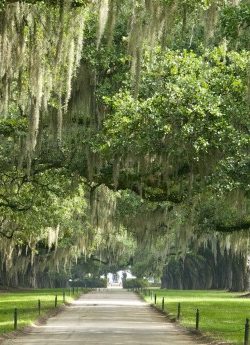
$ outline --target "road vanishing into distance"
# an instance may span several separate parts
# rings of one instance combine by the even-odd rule
[[[45,325],[32,327],[31,331],[27,334],[19,336],[17,338],[5,340],[3,345],[193,345],[198,343],[192,337],[186,334],[172,323],[168,322],[165,317],[153,309],[146,303],[141,300],[136,294],[120,289],[105,289],[101,291],[96,291],[83,295],[55,317],[50,318]]]

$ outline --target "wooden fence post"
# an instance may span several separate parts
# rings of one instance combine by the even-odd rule
[[[199,330],[199,326],[200,316],[199,309],[197,309],[196,316],[196,330]]]
[[[16,307],[14,310],[14,330],[17,330],[17,326],[18,322],[17,323],[18,319],[18,312]]]
[[[39,298],[38,303],[38,314],[40,317],[41,311],[41,302]]]
[[[165,307],[165,298],[163,296],[162,301],[162,311],[164,311]]]
[[[249,345],[249,320],[248,318],[246,319],[245,328],[244,343],[244,345]]]
[[[177,317],[177,320],[181,319],[180,318],[181,309],[181,305],[182,304],[178,303]]]

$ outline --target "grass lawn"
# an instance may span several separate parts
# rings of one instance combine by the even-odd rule
[[[18,330],[25,326],[29,325],[33,322],[39,317],[38,312],[38,301],[40,298],[41,304],[41,312],[40,316],[45,316],[48,311],[55,309],[55,297],[57,294],[57,307],[63,304],[63,289],[36,289],[34,290],[11,292],[0,292],[0,334],[3,333],[13,331],[14,323],[13,319],[14,317],[14,309],[17,308],[18,310]],[[65,301],[70,302],[80,294],[75,293],[70,295],[69,289],[65,289]]]
[[[165,311],[176,316],[177,314],[178,303],[181,303],[181,313],[180,324],[189,328],[195,328],[195,317],[197,308],[200,310],[200,330],[213,338],[229,342],[233,344],[242,345],[244,340],[244,327],[246,318],[250,318],[250,298],[238,298],[243,293],[230,293],[222,291],[199,291],[161,290],[153,290],[152,292],[157,295],[157,306],[160,310],[162,306],[162,297],[165,297]],[[148,295],[143,297],[150,303],[154,303],[154,294],[152,299]]]

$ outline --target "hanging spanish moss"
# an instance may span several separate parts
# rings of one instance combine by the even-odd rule
[[[97,46],[99,46],[105,30],[108,20],[108,18],[110,10],[109,5],[110,7],[110,0],[102,0],[104,1],[100,1],[99,7],[100,5],[99,14],[98,27]]]
[[[245,98],[250,102],[250,73],[243,77],[246,51],[229,53],[232,46],[225,33],[220,33],[221,17],[226,6],[219,1],[201,2],[186,1],[126,0],[123,4],[118,0],[94,0],[78,6],[73,1],[65,0],[48,5],[43,2],[8,2],[0,13],[0,120],[12,120],[1,128],[6,158],[0,181],[0,218],[2,239],[0,243],[1,283],[5,285],[29,285],[35,287],[55,284],[54,274],[70,271],[81,257],[94,258],[111,266],[132,255],[139,262],[144,252],[155,262],[154,268],[162,272],[174,259],[178,261],[180,271],[189,266],[189,280],[191,288],[195,287],[192,267],[204,267],[203,256],[208,256],[213,268],[220,262],[230,261],[230,267],[244,261],[249,252],[249,203],[245,185],[247,165],[246,153],[248,121],[235,123],[245,112]],[[238,6],[243,3],[238,0],[227,0],[226,5]],[[74,183],[84,186],[74,195]],[[174,281],[171,269],[165,273]],[[236,141],[237,135],[243,133],[242,140]],[[46,214],[48,208],[51,212],[51,218]],[[210,49],[216,42],[216,49]],[[177,286],[185,286],[179,281]],[[224,79],[218,82],[223,73]]]
[[[205,38],[205,43],[207,46],[213,37],[215,32],[215,31],[218,19],[218,6],[216,2],[213,2],[210,6],[205,12],[204,24]]]
[[[59,9],[55,7],[49,8],[42,4],[32,5],[21,3],[7,4],[1,15],[4,21],[1,21],[0,40],[1,49],[0,56],[1,63],[0,78],[2,82],[0,86],[2,98],[0,112],[1,116],[9,116],[14,103],[20,111],[22,116],[28,116],[29,122],[29,134],[27,140],[27,152],[30,157],[37,146],[37,139],[41,118],[42,107],[48,110],[48,103],[58,94],[59,102],[55,105],[58,110],[58,136],[60,140],[62,125],[62,108],[66,109],[70,96],[72,78],[79,64],[82,48],[83,30],[85,9],[70,10],[71,2],[66,0]],[[13,99],[13,89],[18,81],[18,92]]]

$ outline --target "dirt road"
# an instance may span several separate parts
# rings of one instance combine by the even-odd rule
[[[61,313],[54,317],[49,319],[46,325],[34,327],[29,334],[13,339],[6,340],[3,345],[51,345],[138,345],[194,345],[195,343],[192,338],[177,329],[175,325],[167,322],[165,317],[156,312],[134,294],[120,289],[105,289],[105,290],[84,295]]]

